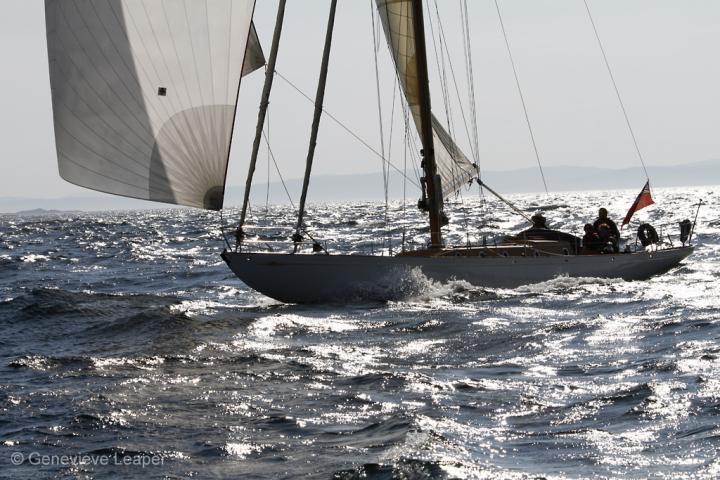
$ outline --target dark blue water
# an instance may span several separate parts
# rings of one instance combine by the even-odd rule
[[[444,285],[427,282],[409,297],[387,303],[317,306],[282,305],[248,289],[222,264],[219,220],[215,214],[184,210],[0,218],[0,478],[607,478],[715,478],[720,476],[720,334],[720,191],[713,188],[655,191],[657,205],[637,215],[658,225],[692,217],[699,197],[710,203],[700,213],[697,252],[674,271],[645,282],[563,278],[514,290],[485,289],[459,281]],[[313,233],[331,240],[329,247],[368,251],[371,239],[399,238],[405,218],[409,238],[420,242],[425,236],[417,213],[394,206],[392,228],[385,228],[381,205],[318,205],[309,212]],[[615,218],[621,217],[636,191],[616,196],[602,193],[515,197],[529,212],[542,205],[551,225],[577,232],[605,204]],[[452,239],[466,242],[466,223],[472,241],[524,227],[499,204],[466,199],[465,206],[453,206]],[[258,224],[291,226],[293,217],[286,207],[256,212]],[[663,233],[677,234],[672,224]]]

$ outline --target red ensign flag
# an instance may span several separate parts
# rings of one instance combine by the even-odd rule
[[[655,203],[652,198],[649,184],[649,180],[648,180],[638,196],[629,210],[622,223],[623,226],[629,223],[631,218],[636,211],[646,207]]]

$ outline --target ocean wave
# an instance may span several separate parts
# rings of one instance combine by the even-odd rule
[[[340,299],[332,305],[284,305],[252,291],[221,264],[217,215],[190,209],[74,215],[53,219],[18,219],[0,224],[0,324],[5,329],[0,344],[0,438],[1,447],[64,453],[69,449],[103,455],[163,455],[163,476],[212,476],[376,478],[608,478],[673,476],[702,479],[716,476],[717,417],[720,412],[720,322],[718,195],[701,192],[713,205],[700,211],[696,252],[677,270],[644,282],[562,277],[513,290],[484,288],[461,281],[432,282],[418,270],[399,271],[367,289],[365,298]],[[427,240],[424,216],[397,203],[391,204],[392,225],[384,225],[383,209],[371,204],[314,205],[308,221],[314,232],[326,233],[331,251],[378,252],[374,239],[405,237],[419,247]],[[553,226],[577,233],[602,203],[619,219],[637,191],[616,200],[585,192],[559,196],[515,195],[521,209],[543,210]],[[448,243],[493,241],[492,236],[522,230],[524,222],[499,206],[472,202],[447,207],[468,218],[444,228]],[[661,189],[655,192],[658,205],[637,214],[640,220],[668,224],[695,215],[685,198],[692,193]],[[275,206],[256,223],[276,229],[296,221],[289,209]],[[20,479],[37,473],[22,466],[6,474]],[[120,474],[142,479],[149,472],[129,469]],[[87,475],[111,478],[113,474],[98,469]],[[238,209],[227,209],[227,217],[237,218]]]

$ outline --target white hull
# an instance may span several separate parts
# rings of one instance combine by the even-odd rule
[[[223,257],[234,273],[248,286],[269,297],[288,303],[313,303],[360,299],[387,300],[409,292],[417,286],[417,277],[439,282],[462,280],[479,287],[511,288],[544,281],[563,275],[574,277],[617,278],[628,280],[642,280],[667,271],[676,266],[693,251],[693,247],[681,247],[650,252],[598,255],[482,257],[478,256],[396,257],[349,255],[254,253],[223,252]]]

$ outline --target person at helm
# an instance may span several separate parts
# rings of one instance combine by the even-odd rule
[[[531,227],[523,231],[518,234],[519,237],[526,238],[530,236],[545,236],[549,231],[546,218],[539,212],[536,212],[530,219],[532,223]]]
[[[595,221],[593,225],[594,229],[599,232],[600,225],[605,224],[610,228],[611,235],[618,239],[620,238],[620,233],[617,226],[615,222],[608,217],[608,211],[604,208],[600,208],[598,213],[598,217]]]
[[[532,226],[528,229],[520,233],[532,233],[538,230],[548,230],[546,218],[539,212],[534,214],[531,218]]]

